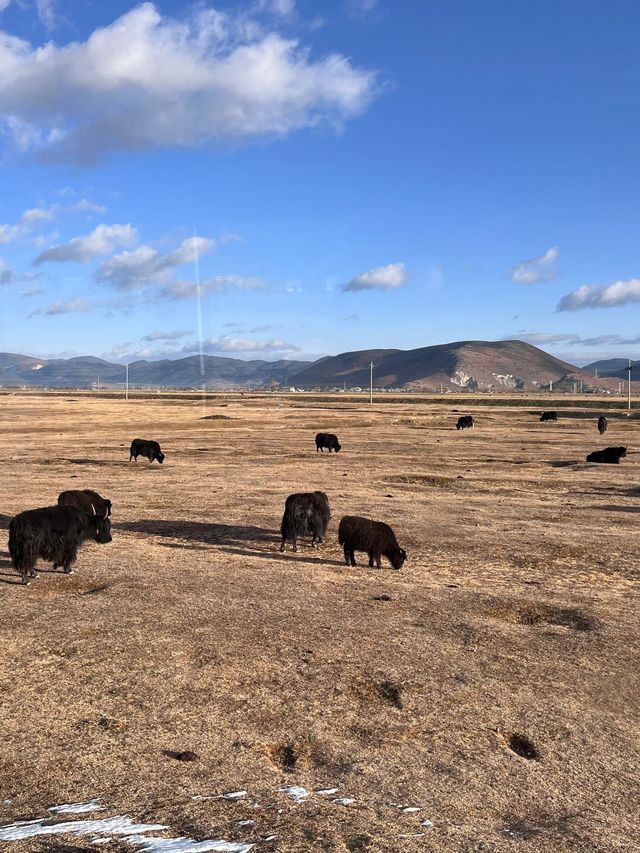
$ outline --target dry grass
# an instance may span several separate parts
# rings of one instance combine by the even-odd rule
[[[43,572],[28,589],[16,584],[6,550],[6,529],[0,529],[0,727],[0,804],[0,823],[46,815],[47,805],[101,797],[108,814],[124,813],[197,838],[276,839],[256,851],[515,851],[629,851],[638,847],[637,797],[640,768],[637,514],[640,510],[639,424],[608,412],[609,432],[600,439],[593,416],[543,424],[524,408],[474,409],[475,431],[456,432],[456,414],[427,402],[369,407],[269,399],[228,400],[227,420],[201,420],[217,410],[189,400],[124,402],[70,397],[0,396],[0,528],[22,509],[53,503],[62,489],[91,487],[114,500],[114,542],[84,546],[72,577]],[[390,521],[410,556],[402,572],[345,566],[336,540],[337,520],[348,512]],[[278,527],[287,493],[318,489],[328,492],[333,513],[326,546],[279,555]],[[159,439],[167,456],[164,466],[127,463],[129,442],[137,436]],[[332,786],[356,802],[345,806],[316,795],[297,805],[277,789],[296,783],[311,791]],[[15,853],[98,849],[70,838],[4,844]],[[593,448],[629,444],[629,455],[619,466],[589,465],[583,459]],[[344,449],[339,455],[314,453],[315,427],[338,433]],[[251,795],[240,801],[189,799],[243,788]],[[171,753],[193,752],[196,760],[176,760]],[[235,822],[249,817],[256,825],[240,829]],[[114,843],[99,850],[130,850]]]

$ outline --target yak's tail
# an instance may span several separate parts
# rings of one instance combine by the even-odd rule
[[[8,543],[9,551],[14,568],[22,575],[24,581],[34,568],[38,557],[38,544],[34,535],[29,527],[14,519],[11,523],[9,529],[9,539]]]

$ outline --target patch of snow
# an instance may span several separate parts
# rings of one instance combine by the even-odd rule
[[[255,825],[255,821],[251,819],[244,819],[246,820],[241,820],[237,821],[235,825],[238,827],[247,827]]]
[[[305,800],[309,797],[309,792],[305,788],[300,786],[292,785],[278,790],[282,792],[293,799],[296,802],[301,802]]]
[[[409,806],[407,807],[401,808],[401,813],[405,814],[409,814],[418,812],[422,809],[419,807],[413,807]]]
[[[232,842],[220,839],[209,839],[198,842],[186,837],[174,838],[166,838],[132,835],[124,839],[129,844],[136,847],[144,853],[209,853],[209,851],[216,851],[216,853],[247,853],[255,847],[254,843]]]
[[[320,789],[316,791],[317,794],[323,796],[330,796],[338,792],[339,788],[328,788],[324,789]]]
[[[421,826],[426,827],[430,827],[434,826],[433,822],[427,819],[421,823]]]
[[[95,799],[83,802],[63,804],[55,806],[49,807],[48,811],[55,814],[66,814],[64,813],[78,814],[104,810],[104,808],[100,804],[100,799]]]
[[[346,797],[339,797],[341,798],[336,798],[332,800],[332,802],[338,804],[346,806],[350,805],[355,803],[355,799]]]
[[[194,795],[189,798],[196,801],[219,799],[237,800],[246,797],[248,792],[245,790],[231,792],[214,795]]]
[[[15,841],[28,839],[40,836],[58,835],[62,834],[99,836],[105,834],[111,834],[119,836],[128,836],[133,834],[168,829],[162,824],[138,824],[127,816],[116,816],[110,818],[87,820],[70,821],[51,824],[45,819],[30,821],[19,821],[9,825],[0,826],[0,841]]]

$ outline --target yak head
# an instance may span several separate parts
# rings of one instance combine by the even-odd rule
[[[340,451],[341,450],[341,446],[337,441],[334,449],[336,453]]]
[[[95,540],[97,543],[104,544],[108,543],[112,541],[111,530],[111,523],[109,518],[105,516],[98,516],[95,511],[95,509],[92,504],[93,515],[93,519],[95,526]]]
[[[402,567],[407,557],[407,552],[403,549],[398,547],[392,550],[388,556],[388,557],[394,570],[400,570]]]
[[[157,452],[159,453],[156,453],[155,457],[160,464],[162,464],[164,460],[165,456],[165,454],[161,452]]]

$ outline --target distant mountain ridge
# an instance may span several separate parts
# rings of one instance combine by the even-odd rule
[[[152,361],[140,360],[129,364],[129,381],[132,388],[162,387],[171,388],[201,388],[203,383],[208,390],[223,390],[229,388],[268,388],[272,382],[280,384],[289,382],[291,376],[307,366],[310,362],[287,360],[272,361],[254,360],[246,361],[238,359],[209,356],[203,356],[204,375],[201,375],[200,356],[191,356],[180,359]],[[0,386],[59,387],[90,388],[99,385],[103,387],[123,387],[125,380],[125,366],[90,356],[65,359],[39,359],[28,356],[0,352]]]
[[[591,388],[596,385],[604,390],[614,390],[618,385],[611,380],[595,381],[592,374],[561,360],[528,343],[512,339],[512,341],[463,341],[411,350],[369,350],[345,353],[316,362],[295,375],[295,384],[301,388],[324,387],[368,387],[370,379],[370,363],[374,361],[374,386],[380,388],[401,388],[426,391],[449,390],[534,390],[548,388],[550,382],[558,390],[572,390],[573,383],[584,388]]]
[[[210,390],[269,388],[276,385],[306,389],[365,388],[369,387],[370,363],[374,363],[374,384],[376,388],[424,391],[519,390],[531,391],[548,389],[550,384],[557,391],[588,390],[618,391],[617,375],[595,377],[590,367],[582,369],[561,360],[528,343],[516,340],[506,341],[462,341],[409,350],[391,349],[364,350],[323,357],[313,363],[293,360],[266,361],[210,356],[203,356],[203,376],[199,356],[153,361],[140,360],[129,364],[129,379],[131,388],[199,388],[203,385]],[[0,386],[15,386],[60,388],[123,387],[126,367],[92,356],[84,356],[65,359],[38,359],[30,356],[0,352]]]

